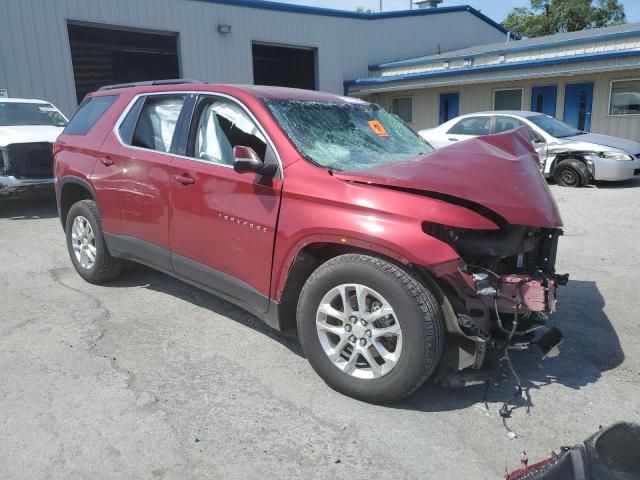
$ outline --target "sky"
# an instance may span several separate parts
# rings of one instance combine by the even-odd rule
[[[529,0],[444,0],[441,6],[469,5],[477,9],[497,22],[501,22],[507,15],[510,10],[519,6],[529,6]],[[375,11],[379,11],[380,5],[380,0],[277,0],[282,2],[303,5],[339,9],[350,10],[354,11],[357,7],[361,6]],[[640,22],[640,0],[620,0],[624,6],[628,22]],[[408,10],[410,0],[382,0],[383,8],[384,11],[396,10]]]

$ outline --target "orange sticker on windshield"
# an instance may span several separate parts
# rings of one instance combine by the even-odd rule
[[[377,120],[369,120],[368,123],[370,127],[374,132],[377,135],[383,137],[388,137],[389,135],[388,133],[381,123]]]

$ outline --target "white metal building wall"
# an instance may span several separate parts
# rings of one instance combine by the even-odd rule
[[[249,83],[253,82],[251,43],[256,41],[318,48],[318,86],[321,90],[342,93],[344,80],[367,76],[368,65],[404,58],[467,47],[472,45],[502,41],[504,33],[468,12],[453,12],[431,15],[369,20],[274,11],[187,0],[0,0],[0,88],[8,88],[10,96],[43,98],[52,101],[68,114],[74,111],[76,104],[74,81],[66,22],[70,20],[175,32],[179,33],[178,53],[182,76],[220,83]],[[217,24],[232,25],[231,34],[222,35],[217,32]]]

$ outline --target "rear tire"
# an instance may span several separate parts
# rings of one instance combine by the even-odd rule
[[[562,161],[556,165],[553,175],[554,179],[558,185],[563,186],[580,188],[589,184],[590,180],[590,173],[587,166],[581,161],[574,159],[568,159]]]
[[[443,314],[433,293],[404,269],[383,259],[363,254],[346,254],[334,258],[321,265],[307,280],[300,295],[297,312],[298,333],[304,353],[313,368],[330,387],[344,394],[366,402],[381,403],[396,401],[408,396],[427,380],[436,368],[443,352],[445,331]],[[349,306],[345,307],[343,298],[348,298]]]
[[[89,283],[100,284],[114,279],[119,276],[123,269],[124,261],[110,255],[105,244],[98,210],[94,200],[81,200],[71,206],[66,219],[66,238],[68,250],[73,264],[79,275]]]

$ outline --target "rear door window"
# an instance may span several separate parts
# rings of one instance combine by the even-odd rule
[[[522,126],[527,126],[521,121],[513,117],[501,116],[497,116],[495,123],[495,129],[494,133],[500,133],[504,132],[518,128]]]
[[[508,131],[519,128],[523,126],[527,127],[527,133],[530,141],[535,142],[539,142],[543,141],[540,136],[535,133],[531,127],[521,120],[513,117],[501,116],[497,116],[495,119],[494,133],[500,133]]]
[[[454,134],[475,136],[488,135],[490,132],[491,120],[491,116],[482,116],[478,117],[470,117],[463,119],[456,124],[449,130],[448,134]]]
[[[187,95],[153,95],[146,97],[137,117],[137,121],[129,142],[127,142],[128,138],[122,140],[133,146],[163,152],[169,152],[173,143],[177,124]],[[128,118],[124,119],[122,126],[126,127]],[[136,108],[132,108],[129,114],[134,115]]]
[[[96,123],[113,104],[119,96],[115,95],[113,96],[103,96],[89,97],[85,98],[63,132],[64,134],[79,135],[86,135]]]

